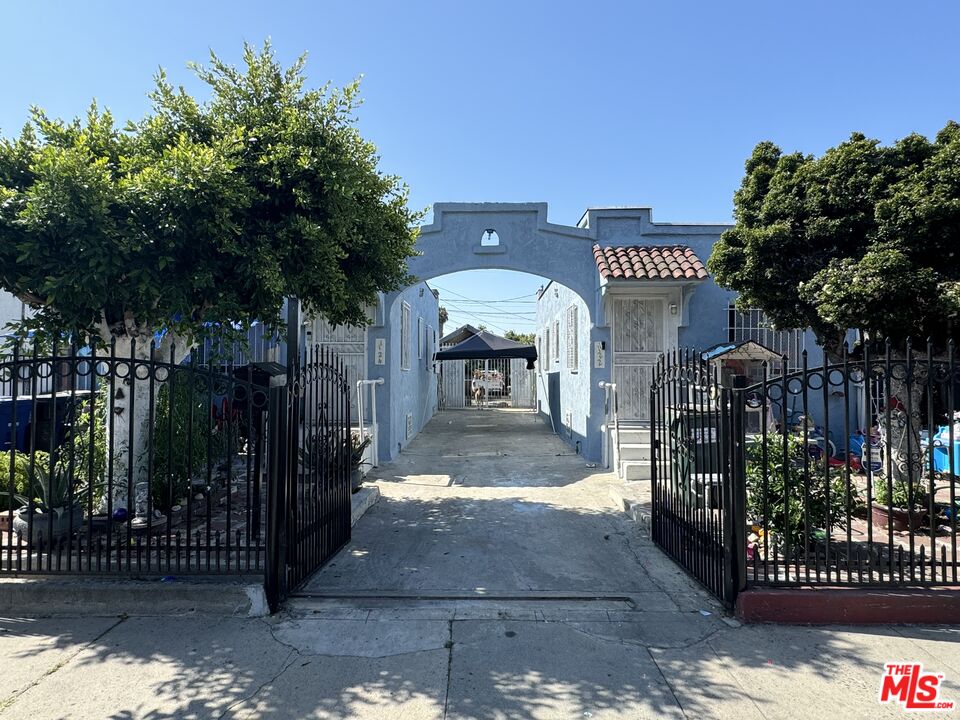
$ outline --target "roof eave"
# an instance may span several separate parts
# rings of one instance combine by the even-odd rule
[[[710,279],[709,276],[701,278],[619,278],[609,277],[605,278],[601,277],[601,286],[620,287],[627,287],[640,284],[647,285],[653,285],[665,287],[678,286],[683,286],[701,283]]]

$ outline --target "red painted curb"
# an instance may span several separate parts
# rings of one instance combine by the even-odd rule
[[[935,588],[849,588],[827,587],[775,588],[756,588],[739,593],[735,609],[737,617],[745,623],[819,624],[960,624],[960,586],[946,586]]]

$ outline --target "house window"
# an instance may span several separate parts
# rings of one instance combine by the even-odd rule
[[[418,355],[418,359],[422,360],[424,355],[424,350],[425,338],[423,318],[418,316],[417,323],[417,333]]]
[[[411,350],[411,310],[410,305],[404,302],[401,311],[401,370],[410,370]]]
[[[576,305],[572,305],[567,309],[566,316],[567,331],[566,334],[566,364],[568,369],[574,372],[578,371],[578,314]]]
[[[556,362],[560,362],[560,323],[558,319],[554,324],[554,343],[552,359]]]
[[[776,330],[761,309],[752,308],[740,313],[732,302],[728,308],[728,323],[727,332],[728,342],[743,342],[751,340],[787,357],[788,370],[800,369],[802,362],[802,352],[804,348],[804,331],[799,329],[785,330]]]
[[[424,355],[426,359],[424,366],[429,369],[435,350],[435,332],[431,326],[427,324],[425,331],[424,338],[424,346],[425,350]]]
[[[549,367],[550,359],[550,352],[551,346],[550,342],[551,338],[551,332],[548,326],[545,331],[545,348],[542,348],[546,351],[543,354],[544,361]]]

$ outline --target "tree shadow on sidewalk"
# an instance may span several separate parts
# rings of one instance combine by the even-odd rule
[[[41,660],[31,681],[4,688],[6,694],[23,693],[2,712],[4,717],[204,718],[209,717],[463,717],[490,719],[520,717],[655,717],[676,715],[745,717],[818,714],[877,717],[888,711],[875,703],[883,661],[916,659],[948,676],[947,698],[960,698],[960,630],[953,628],[730,627],[697,587],[628,522],[608,512],[580,510],[514,497],[493,498],[387,499],[366,517],[352,542],[313,580],[319,590],[434,590],[472,588],[481,592],[575,590],[640,598],[634,611],[552,610],[548,600],[528,615],[498,611],[466,619],[409,612],[409,605],[374,605],[361,597],[341,608],[339,614],[301,612],[260,620],[199,616],[126,618],[104,633],[90,619],[3,620],[0,646],[4,667]]]

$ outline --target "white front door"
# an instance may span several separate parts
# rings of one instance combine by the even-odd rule
[[[665,299],[626,297],[614,299],[613,350],[613,374],[619,402],[619,416],[623,421],[649,421],[649,393],[655,364],[665,345],[664,315]]]

